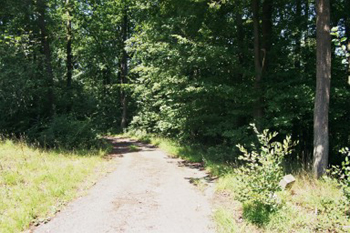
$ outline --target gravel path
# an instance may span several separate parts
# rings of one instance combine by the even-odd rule
[[[90,233],[125,232],[144,233],[148,232],[171,233],[200,233],[215,232],[211,218],[212,211],[211,200],[213,193],[213,184],[205,182],[200,188],[194,186],[191,181],[208,176],[205,172],[184,165],[181,160],[170,158],[163,152],[157,149],[138,144],[141,150],[137,152],[129,152],[128,148],[131,143],[136,144],[127,139],[110,139],[114,145],[114,159],[119,160],[116,170],[101,180],[91,189],[87,195],[73,202],[48,223],[40,226],[33,231],[37,233],[47,232],[58,233]]]

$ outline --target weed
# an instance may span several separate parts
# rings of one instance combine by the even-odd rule
[[[140,148],[135,145],[131,145],[130,144],[129,149],[131,152],[136,152],[140,150]]]
[[[343,162],[342,161],[341,166],[333,166],[329,171],[332,177],[333,177],[337,180],[341,187],[344,193],[344,194],[348,200],[349,203],[350,201],[350,152],[349,148],[344,148],[340,151],[345,157],[345,158]]]
[[[251,222],[258,225],[258,226],[262,226],[270,222],[270,215],[272,214],[271,207],[268,205],[264,204],[260,202],[245,202],[243,205],[243,218],[246,219]]]

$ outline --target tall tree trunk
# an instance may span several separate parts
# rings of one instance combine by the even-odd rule
[[[309,0],[303,0],[304,5],[305,9],[304,7],[305,14],[302,20],[305,25],[304,26],[305,34],[303,37],[303,42],[305,45],[305,47],[310,47],[309,38],[310,38],[308,26],[309,25],[310,11],[310,5]],[[309,68],[307,64],[308,63],[304,63],[303,71],[304,73],[308,73],[309,72]],[[305,57],[304,51],[307,52],[304,50],[300,50],[304,53],[302,53],[302,57],[306,62],[307,58],[308,57]],[[310,152],[310,157],[309,159],[313,158],[312,157],[312,155]]]
[[[296,0],[296,15],[295,19],[296,25],[295,44],[295,53],[296,55],[294,64],[297,71],[300,74],[301,47],[301,30],[303,29],[301,23],[302,16],[301,9],[301,0]]]
[[[128,106],[127,100],[127,96],[124,88],[123,85],[127,83],[128,66],[127,61],[128,63],[128,58],[127,53],[125,49],[125,43],[127,39],[127,31],[128,23],[127,6],[125,6],[125,10],[123,19],[122,28],[122,50],[120,66],[121,73],[120,71],[121,93],[121,101],[122,109],[121,128],[122,130],[126,128],[127,120],[127,104]]]
[[[67,111],[71,111],[72,105],[72,73],[73,69],[72,58],[73,58],[72,53],[72,36],[71,17],[71,5],[70,0],[66,0],[66,14],[67,18],[66,27],[66,38],[67,42],[66,47],[66,66],[67,72],[66,76],[68,98],[68,102]]]
[[[262,50],[263,54],[262,61],[262,72],[267,71],[269,66],[269,59],[272,43],[272,37],[271,39],[272,31],[272,20],[273,4],[273,0],[264,0],[262,8],[263,8],[262,19],[262,36],[263,34],[262,41]]]
[[[257,123],[257,124],[258,129],[260,124],[259,124],[261,119],[263,115],[262,103],[261,92],[261,88],[262,68],[260,54],[260,47],[259,20],[259,0],[252,0],[253,19],[254,35],[254,53],[255,75],[255,80],[254,89],[258,96],[258,98],[256,101],[254,108],[254,117]]]
[[[245,57],[244,52],[245,52],[244,47],[244,39],[243,22],[242,18],[241,9],[237,9],[236,12],[237,33],[238,55],[237,53],[240,68],[239,72],[237,76],[237,82],[240,86],[242,84],[244,76],[244,71],[243,73]],[[241,127],[245,125],[246,125],[246,116],[242,114],[238,116],[237,121],[237,127]]]
[[[305,10],[304,8],[305,12],[305,15],[303,19],[304,23],[305,23],[305,27],[306,33],[304,37],[304,41],[307,46],[308,44],[309,32],[308,28],[309,22],[309,9],[310,7],[309,0],[304,0]]]
[[[345,31],[347,39],[347,52],[350,53],[350,15],[349,11],[350,7],[350,0],[346,0],[346,5],[345,9],[347,10],[345,20]],[[348,67],[347,71],[348,79],[348,83],[350,86],[350,56],[347,58],[348,62]]]
[[[46,10],[47,6],[46,5],[45,0],[38,0],[37,2],[38,18],[38,24],[40,29],[41,35],[41,42],[45,59],[45,65],[47,81],[47,93],[48,103],[47,110],[50,117],[54,114],[54,101],[53,86],[54,76],[52,67],[51,56],[51,51],[48,39],[48,34],[46,26],[45,17]]]
[[[314,112],[314,153],[313,172],[316,178],[322,177],[328,165],[329,141],[328,116],[329,108],[330,91],[331,69],[331,47],[330,24],[330,0],[316,0],[316,13],[317,11],[316,28],[317,67],[316,74],[316,92]]]
[[[238,54],[238,61],[241,68],[243,69],[244,65],[244,42],[243,25],[242,14],[240,13],[240,9],[235,9],[237,10],[236,14],[237,32],[237,36]],[[242,82],[243,78],[243,72],[239,71],[238,80],[236,80],[240,83]]]

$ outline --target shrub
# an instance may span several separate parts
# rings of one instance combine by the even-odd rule
[[[337,179],[343,191],[344,195],[347,199],[349,202],[350,200],[350,152],[349,148],[343,148],[343,149],[339,151],[344,155],[345,155],[345,159],[341,164],[341,166],[332,166],[332,167],[330,171],[331,175]]]
[[[59,148],[71,150],[72,149],[86,149],[98,147],[100,145],[100,141],[98,140],[96,131],[93,129],[91,124],[89,120],[78,120],[72,116],[62,115],[61,116],[57,116],[47,123],[39,124],[34,127],[28,132],[28,136],[33,140],[37,141],[39,144],[41,146],[49,148]]]
[[[280,203],[276,197],[276,192],[280,190],[279,182],[283,176],[283,170],[282,163],[285,156],[290,154],[292,144],[290,136],[287,136],[283,143],[272,140],[277,136],[276,132],[270,134],[269,130],[264,130],[261,134],[254,125],[252,125],[260,144],[258,149],[255,145],[252,145],[254,149],[250,152],[241,145],[237,146],[242,154],[238,159],[245,163],[237,169],[237,183],[239,187],[237,187],[236,198],[247,206],[256,206],[260,213],[263,206],[268,212],[279,206]]]

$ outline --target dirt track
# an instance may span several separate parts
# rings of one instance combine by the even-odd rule
[[[43,232],[62,233],[83,233],[128,232],[143,233],[148,232],[171,233],[198,233],[215,232],[211,217],[212,212],[211,201],[213,193],[213,183],[206,183],[199,188],[190,183],[195,179],[204,177],[208,175],[199,169],[186,166],[178,159],[169,158],[164,152],[141,144],[137,144],[141,150],[137,152],[127,151],[132,142],[127,139],[111,139],[114,146],[114,159],[118,161],[117,169],[101,180],[91,189],[87,195],[71,203],[50,222],[39,227],[33,231],[39,233]]]

